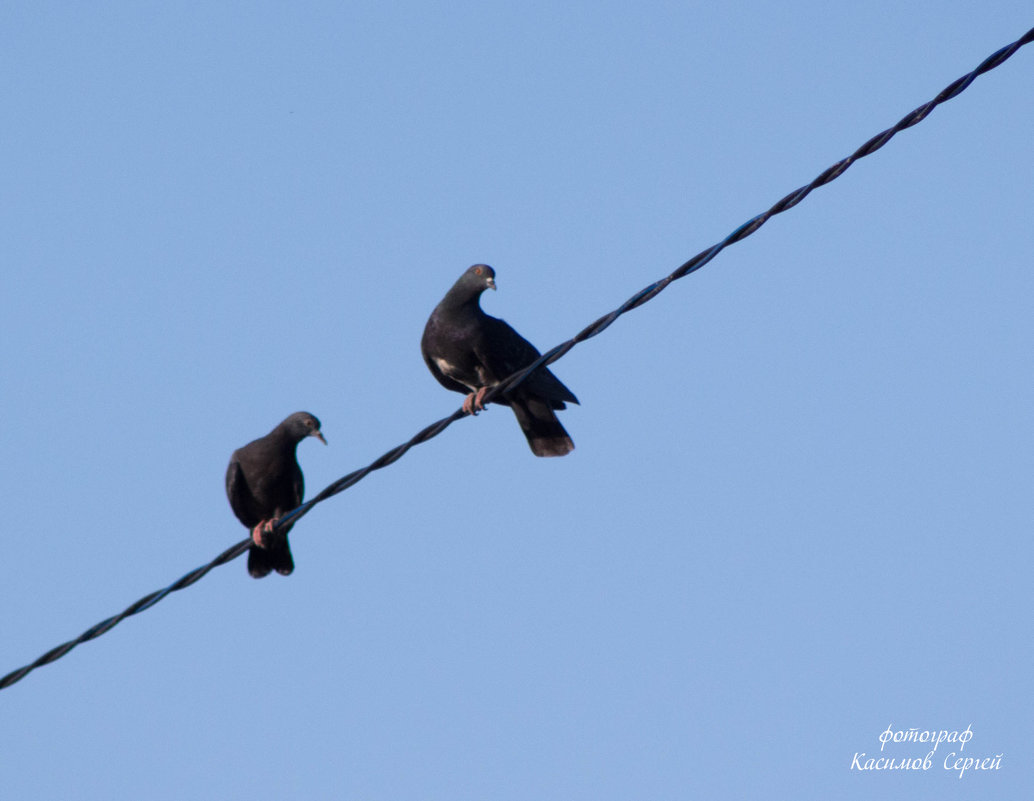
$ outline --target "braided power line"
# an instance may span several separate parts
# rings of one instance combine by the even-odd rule
[[[573,337],[543,354],[532,364],[491,388],[484,396],[484,403],[518,386],[533,372],[560,359],[576,345],[604,331],[619,317],[651,300],[673,282],[703,267],[728,246],[754,233],[772,217],[797,205],[815,189],[829,183],[844,173],[854,162],[879,150],[897,133],[922,121],[939,105],[961,93],[980,75],[1001,65],[1021,47],[1034,41],[1034,27],[1016,41],[996,51],[973,70],[945,87],[935,98],[912,111],[894,125],[868,140],[852,154],[829,167],[808,184],[788,194],[768,209],[740,226],[720,242],[699,253],[668,275],[637,292],[616,309],[596,320]],[[93,626],[77,637],[50,650],[31,663],[0,678],[0,690],[17,682],[35,669],[61,658],[79,644],[97,638],[126,618],[148,609],[171,593],[194,584],[214,568],[233,560],[249,549],[250,537],[229,548],[207,564],[191,571],[169,586],[145,596],[120,613]],[[450,415],[424,428],[409,440],[387,452],[367,466],[343,476],[305,503],[283,516],[276,527],[297,521],[319,503],[350,488],[371,473],[395,462],[413,447],[437,436],[454,422],[468,415],[461,408]]]

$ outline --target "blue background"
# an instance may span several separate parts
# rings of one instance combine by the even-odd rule
[[[0,693],[0,784],[4,798],[683,799],[687,798],[1008,799],[1032,787],[1031,580],[1034,298],[1033,47],[1026,48],[888,146],[553,366],[583,403],[561,415],[578,448],[563,460],[534,459],[508,410],[491,407],[313,511],[294,530],[295,575],[252,581],[240,559]],[[500,286],[483,304],[546,350],[842,158],[1034,24],[1029,3],[791,3],[14,3],[0,11],[0,243],[5,578],[0,586],[0,673],[20,666],[245,537],[223,495],[229,453],[300,408],[320,416],[330,447],[308,440],[298,448],[310,495],[459,407],[423,366],[417,343],[430,310],[469,263],[492,263]],[[956,730],[972,726],[966,756],[1003,756],[1000,770],[960,777],[943,768],[943,743],[929,771],[852,772],[854,754],[878,755],[884,729]],[[889,743],[883,756],[924,757],[928,747]]]

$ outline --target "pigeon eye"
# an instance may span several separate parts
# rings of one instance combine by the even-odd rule
[[[481,267],[476,267],[474,271],[476,275],[481,275],[483,271]]]

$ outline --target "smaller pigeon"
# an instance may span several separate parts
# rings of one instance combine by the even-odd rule
[[[287,536],[292,525],[287,525],[274,533],[273,528],[280,516],[300,505],[304,494],[303,474],[297,462],[296,449],[299,442],[309,436],[317,437],[326,445],[319,420],[308,412],[298,412],[289,416],[268,434],[234,451],[226,473],[226,491],[233,513],[251,532],[253,543],[249,550],[248,571],[253,578],[262,578],[274,570],[283,575],[290,575],[294,567]]]
[[[488,265],[477,264],[465,271],[434,310],[426,324],[421,341],[421,353],[431,373],[446,389],[469,394],[462,407],[471,414],[483,409],[483,399],[487,390],[539,358],[540,352],[504,321],[486,314],[480,307],[479,299],[485,289],[496,289],[494,269]],[[575,395],[546,368],[540,368],[512,391],[495,397],[492,402],[511,407],[534,454],[541,457],[565,455],[574,449],[573,441],[558,420],[554,411],[565,409],[565,402],[579,403]]]

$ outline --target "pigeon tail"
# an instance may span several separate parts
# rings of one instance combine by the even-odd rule
[[[248,561],[248,572],[254,578],[263,578],[274,570],[282,575],[290,575],[294,569],[294,564],[286,534],[281,541],[272,543],[265,548],[253,544],[249,550]]]
[[[532,397],[510,398],[510,404],[513,411],[533,453],[540,457],[562,456],[574,450],[574,444],[567,432],[559,421],[549,403],[538,398]]]

